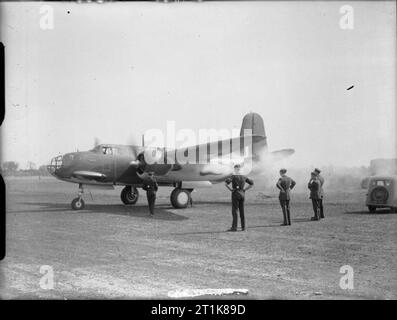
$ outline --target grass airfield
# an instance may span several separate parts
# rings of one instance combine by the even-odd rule
[[[6,257],[0,264],[0,299],[169,299],[170,291],[193,289],[239,288],[248,290],[248,295],[226,297],[250,299],[397,299],[397,215],[386,210],[370,215],[364,204],[366,190],[354,189],[346,191],[326,190],[325,211],[326,218],[319,222],[311,222],[312,208],[306,190],[295,190],[291,205],[292,227],[281,227],[282,215],[275,188],[268,188],[259,182],[247,193],[246,204],[247,232],[224,232],[231,226],[231,211],[230,194],[221,183],[209,189],[198,189],[193,193],[194,207],[180,210],[171,207],[169,197],[172,188],[159,188],[155,218],[149,217],[145,194],[141,191],[141,196],[136,206],[124,206],[120,200],[121,186],[112,191],[85,190],[86,209],[81,211],[71,211],[70,203],[77,193],[77,186],[46,177],[6,178],[7,234]],[[354,290],[342,290],[339,285],[341,277],[340,267],[350,265],[354,271]],[[40,285],[43,275],[39,272],[42,265],[52,266],[54,277],[54,289],[43,289]]]

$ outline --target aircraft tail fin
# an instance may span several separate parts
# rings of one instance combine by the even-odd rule
[[[240,132],[240,136],[243,137],[246,129],[251,130],[252,134],[252,152],[254,157],[259,156],[265,151],[267,151],[267,140],[265,132],[264,123],[262,118],[259,114],[255,113],[249,113],[244,116]]]

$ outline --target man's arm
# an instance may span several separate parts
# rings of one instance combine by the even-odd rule
[[[284,188],[283,188],[281,184],[282,180],[280,179],[279,179],[276,185],[278,189],[282,192],[286,192]]]
[[[292,178],[291,181],[290,189],[293,189],[296,184],[296,183]]]
[[[248,185],[248,187],[244,188],[243,191],[246,191],[252,188],[254,184],[253,180],[252,180],[248,178],[246,178],[245,181]]]
[[[231,179],[226,179],[225,181],[225,185],[228,190],[229,188],[229,191],[233,191],[233,189],[228,185],[231,183]]]

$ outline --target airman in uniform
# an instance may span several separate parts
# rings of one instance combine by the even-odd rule
[[[144,180],[144,182],[142,188],[146,191],[150,214],[153,218],[156,198],[156,193],[158,189],[158,184],[153,174],[153,172],[149,172],[148,174],[148,178]]]
[[[321,184],[315,172],[311,172],[311,178],[308,184],[308,188],[310,189],[310,197],[309,197],[312,201],[313,208],[314,212],[314,216],[310,220],[315,221],[320,220],[320,214],[319,199],[321,199]]]
[[[240,174],[240,165],[238,164],[234,166],[234,174],[229,178],[225,182],[225,186],[231,191],[232,195],[232,218],[233,216],[232,227],[227,231],[237,231],[237,210],[239,211],[241,222],[241,227],[243,232],[245,229],[245,215],[244,208],[245,192],[253,186],[253,181],[245,176]],[[249,186],[245,188],[245,183]],[[230,183],[232,183],[232,187],[229,186]]]
[[[317,168],[315,168],[314,172],[316,173],[318,178],[320,182],[320,191],[321,197],[319,200],[320,218],[325,218],[324,213],[323,204],[324,192],[323,188],[324,182],[324,178],[320,175],[321,171]]]
[[[279,199],[283,214],[284,221],[282,225],[284,226],[291,225],[290,212],[290,191],[296,184],[296,182],[291,178],[286,175],[287,170],[285,169],[281,169],[280,172],[280,177],[276,185],[277,187],[280,191],[279,195]]]

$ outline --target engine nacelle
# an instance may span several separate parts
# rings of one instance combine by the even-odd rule
[[[159,162],[162,164],[164,164],[164,153],[162,149],[160,148],[148,148],[147,150],[146,148],[142,154],[143,155],[143,159],[147,165],[150,165],[159,164]]]
[[[169,164],[165,164],[164,158],[165,154],[164,150],[160,148],[147,148],[140,154],[139,154],[137,158],[138,162],[138,175],[144,175],[145,173],[152,172],[156,175],[160,176],[167,174],[171,170],[173,166]]]

